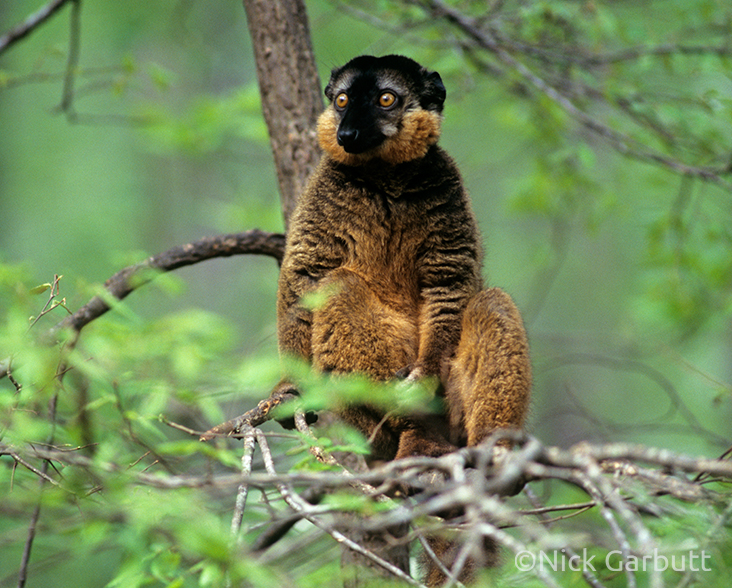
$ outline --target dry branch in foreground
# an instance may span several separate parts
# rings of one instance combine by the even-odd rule
[[[666,450],[625,443],[598,445],[582,443],[567,449],[543,445],[538,439],[516,432],[500,431],[480,445],[437,458],[417,457],[395,461],[365,472],[319,471],[279,472],[264,434],[256,428],[245,427],[245,459],[242,474],[164,475],[126,470],[132,484],[162,488],[228,488],[239,485],[236,520],[232,527],[238,534],[250,487],[281,497],[286,509],[267,526],[280,525],[278,534],[257,543],[253,557],[265,557],[265,550],[299,520],[307,520],[318,529],[413,586],[422,586],[349,537],[348,528],[367,532],[409,524],[411,530],[401,541],[414,541],[437,530],[449,530],[463,538],[466,545],[480,545],[470,538],[490,536],[514,554],[550,549],[571,556],[588,546],[626,559],[647,557],[670,548],[663,537],[654,536],[649,520],[677,516],[684,503],[704,508],[713,524],[696,549],[709,551],[719,539],[718,532],[732,520],[732,508],[725,493],[706,487],[709,481],[732,483],[732,460],[690,456]],[[104,474],[126,471],[120,465],[92,460],[75,449],[0,444],[0,455],[10,456],[18,465],[74,494],[79,489],[67,486],[57,466],[42,473],[39,461],[78,469],[93,479],[104,479]],[[533,490],[539,482],[553,481],[581,489],[586,496],[579,501],[556,505],[544,504]],[[332,491],[349,492],[362,497],[364,506],[377,499],[383,506],[355,518],[318,498]],[[581,532],[573,531],[570,522],[592,509],[599,512],[604,523],[583,527]],[[389,497],[391,488],[404,483],[416,490],[412,496],[400,500]],[[603,577],[589,569],[582,571],[587,586],[604,587]],[[259,444],[266,472],[252,472],[254,445]],[[497,458],[496,443],[505,437],[514,441],[515,449]],[[649,585],[658,588],[666,585],[661,571],[649,571]],[[640,583],[639,570],[623,569],[628,587]],[[557,579],[545,570],[535,570],[546,586],[559,586]],[[526,481],[522,497],[502,499]],[[457,519],[443,520],[443,512],[463,512]]]

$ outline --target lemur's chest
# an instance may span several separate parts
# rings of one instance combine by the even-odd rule
[[[429,220],[424,218],[421,210],[411,202],[398,199],[394,200],[379,194],[351,200],[343,209],[343,213],[349,216],[349,222],[342,225],[346,256],[344,262],[350,265],[367,266],[374,272],[383,272],[390,273],[395,270],[405,270],[413,268],[422,250],[429,231]]]

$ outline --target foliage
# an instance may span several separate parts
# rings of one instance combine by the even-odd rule
[[[69,27],[63,15],[0,56],[0,190],[0,363],[11,375],[0,380],[0,485],[7,493],[0,509],[0,586],[16,585],[24,544],[39,506],[28,584],[114,586],[339,586],[335,542],[302,522],[269,557],[254,559],[247,549],[284,503],[271,485],[252,489],[239,543],[229,537],[242,451],[234,444],[201,444],[186,429],[201,431],[255,404],[276,383],[280,368],[273,345],[276,268],[270,260],[221,260],[186,270],[174,281],[158,280],[85,329],[76,344],[48,345],[47,330],[98,292],[97,286],[121,266],[200,235],[253,227],[280,229],[281,221],[242,9],[237,3],[84,3],[79,63],[68,71]],[[487,277],[514,293],[528,320],[536,372],[534,431],[547,442],[567,446],[577,441],[637,441],[714,457],[730,444],[730,319],[732,315],[732,189],[731,8],[720,0],[614,1],[438,1],[317,2],[309,5],[314,42],[323,73],[357,53],[404,52],[440,72],[449,87],[443,140],[465,174],[487,242]],[[713,570],[696,576],[664,570],[665,585],[724,586],[732,568],[729,511],[711,502],[660,499],[663,515],[643,517],[665,554],[709,551]],[[597,507],[561,523],[561,539],[603,562],[612,544]],[[279,472],[328,472],[306,450],[314,442],[265,424]],[[532,571],[521,572],[508,552],[502,567],[485,573],[499,586],[546,586]],[[363,452],[364,439],[333,424],[317,433],[324,450]],[[345,388],[303,372],[304,386],[333,393],[305,396],[304,408],[326,409]],[[576,488],[546,483],[531,486],[550,507],[587,500]],[[352,494],[336,494],[326,508],[362,510],[374,505]],[[1,7],[4,23],[20,22],[36,6],[21,2]],[[607,587],[627,585],[627,576],[599,566],[597,573]],[[582,573],[569,568],[552,573],[560,586],[582,584]],[[376,400],[374,389],[357,380],[347,382],[347,393]],[[516,508],[533,509],[525,495],[507,501]],[[556,545],[536,543],[530,549],[557,555]],[[638,586],[653,585],[648,573],[638,575]],[[727,485],[710,486],[728,497]]]

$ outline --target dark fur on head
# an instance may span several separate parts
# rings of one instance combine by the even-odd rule
[[[407,90],[412,97],[417,97],[421,108],[441,113],[446,96],[446,89],[439,74],[428,70],[410,58],[399,55],[388,55],[381,57],[364,55],[356,57],[341,67],[332,69],[330,80],[326,87],[324,92],[329,101],[333,102],[335,86],[347,73],[352,72],[363,78],[366,83],[371,82],[375,87],[383,72],[393,71],[400,81],[408,84]]]
[[[332,71],[330,80],[325,89],[325,94],[331,103],[319,120],[319,139],[324,150],[335,160],[348,165],[358,165],[375,158],[394,165],[423,157],[429,147],[436,142],[440,132],[441,116],[446,95],[446,91],[439,74],[428,70],[409,58],[398,55],[388,55],[383,57],[363,56],[356,57],[343,66]],[[390,93],[395,99],[387,105],[380,103],[380,97]]]

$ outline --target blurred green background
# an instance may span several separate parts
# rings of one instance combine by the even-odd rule
[[[373,25],[337,4],[312,1],[309,6],[315,52],[324,82],[330,69],[361,53],[404,53],[441,72],[448,90],[442,143],[459,163],[479,217],[486,249],[485,273],[489,284],[506,288],[524,311],[532,342],[536,381],[532,427],[544,440],[565,445],[581,439],[636,439],[690,451],[705,450],[708,437],[698,435],[659,380],[665,380],[707,430],[730,437],[730,275],[713,276],[730,266],[730,193],[699,182],[687,182],[672,173],[624,158],[563,116],[513,94],[505,82],[477,72],[455,51],[434,42],[440,31],[399,35]],[[3,262],[26,265],[38,283],[63,274],[61,292],[73,310],[88,300],[92,289],[126,264],[202,236],[248,229],[282,230],[276,183],[259,101],[244,8],[235,2],[99,2],[84,4],[80,67],[75,99],[76,123],[58,112],[68,40],[68,14],[59,15],[0,58],[3,81],[0,94],[0,249]],[[277,270],[273,261],[252,256],[208,262],[176,272],[179,289],[137,292],[128,299],[129,307],[147,319],[190,307],[219,314],[232,326],[241,354],[274,349],[274,304]],[[732,91],[729,68],[692,64],[659,71],[650,63],[644,73],[656,77],[646,90],[656,93],[679,82],[690,69],[689,85]],[[619,20],[636,21],[628,42],[671,37],[656,17],[668,3],[651,1],[638,11],[631,2],[620,2],[606,8]],[[679,274],[678,293],[666,284],[674,269],[672,224],[683,190],[691,194],[678,242],[699,257],[696,275]],[[0,14],[5,27],[24,19],[33,2],[4,2]],[[731,123],[728,109],[718,122],[721,128]],[[638,82],[620,78],[618,85]]]
[[[694,454],[719,455],[732,440],[732,328],[732,194],[726,189],[625,157],[539,95],[522,92],[516,79],[482,73],[440,24],[406,27],[420,10],[387,2],[345,4],[316,0],[307,2],[314,48],[323,84],[330,69],[359,54],[403,53],[440,72],[448,89],[441,143],[458,162],[474,202],[486,249],[486,283],[507,289],[524,313],[532,347],[535,383],[530,430],[546,443],[567,446],[579,441],[635,441]],[[100,0],[83,4],[80,57],[74,100],[75,118],[59,112],[69,35],[68,8],[0,57],[0,261],[3,265],[0,301],[8,310],[20,297],[36,313],[45,300],[17,294],[62,274],[60,294],[75,311],[117,270],[166,249],[209,235],[250,229],[283,230],[276,181],[258,93],[245,12],[239,2],[156,2]],[[275,310],[277,267],[272,259],[249,256],[210,261],[182,270],[130,295],[122,310],[107,315],[83,330],[79,352],[93,385],[108,392],[119,379],[124,393],[152,404],[148,414],[174,411],[167,396],[156,404],[155,386],[175,391],[177,402],[201,405],[188,424],[205,430],[216,418],[236,416],[265,396],[276,369]],[[646,107],[679,135],[666,141],[651,139],[662,152],[710,165],[730,157],[732,73],[729,56],[677,56],[651,57],[606,68],[603,90],[650,97]],[[730,36],[731,8],[721,1],[651,1],[507,3],[506,12],[539,31],[549,12],[575,20],[589,48],[601,52],[648,43],[714,44]],[[35,1],[7,0],[0,5],[0,29],[7,30],[38,7]],[[19,558],[0,557],[0,586],[6,586]],[[619,115],[598,109],[593,114],[624,131]],[[59,309],[40,323],[48,328],[64,316]],[[14,387],[1,379],[0,394],[10,397]],[[29,380],[35,361],[17,369]],[[20,332],[7,315],[2,328]],[[3,338],[2,357],[15,352]],[[454,3],[469,11],[479,3]],[[700,135],[709,143],[689,146]]]

